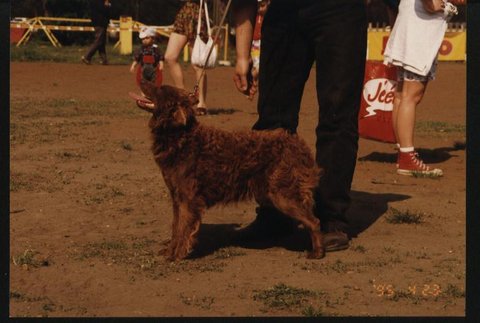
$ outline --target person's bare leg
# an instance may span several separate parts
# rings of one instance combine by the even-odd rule
[[[412,81],[404,80],[401,98],[397,113],[396,123],[399,147],[414,147],[414,137],[415,115],[416,107],[420,102],[425,92],[427,82]]]
[[[402,82],[398,82],[395,90],[394,97],[392,115],[392,125],[395,137],[396,142],[397,144],[399,143],[398,136],[398,125],[397,127],[398,121],[397,122],[398,116],[398,110],[401,102],[401,98],[403,85],[403,80]]]
[[[179,56],[183,49],[187,43],[187,36],[183,35],[172,32],[170,35],[165,54],[165,62],[168,67],[171,76],[176,87],[183,89],[185,88],[183,74],[181,66],[178,61]]]
[[[206,100],[207,92],[207,76],[206,72],[205,72],[199,83],[199,102],[197,106],[197,107],[202,108],[207,108]],[[199,66],[192,65],[195,71],[197,82],[200,78],[202,73],[202,68],[198,67]]]

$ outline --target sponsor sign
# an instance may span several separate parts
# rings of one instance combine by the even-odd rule
[[[439,61],[466,61],[466,34],[465,30],[460,32],[448,32],[446,33],[440,48],[438,57]],[[368,45],[367,58],[368,60],[383,61],[383,55],[389,36],[389,31],[368,31]]]
[[[396,67],[392,66],[387,66],[380,62],[367,61],[366,66],[363,91],[360,105],[359,118],[359,135],[364,138],[393,143],[396,142],[393,130],[392,121],[392,115],[394,96],[397,83],[396,80]]]

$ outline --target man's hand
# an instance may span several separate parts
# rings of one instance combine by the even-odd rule
[[[247,60],[243,59],[238,59],[236,65],[233,80],[237,89],[238,90],[245,95],[251,100],[252,100],[257,91],[257,81],[253,79],[251,71],[253,65]]]
[[[235,24],[237,61],[233,79],[234,83],[238,90],[244,94],[250,99],[252,99],[257,90],[256,82],[252,81],[250,57],[250,50],[252,42],[253,28],[257,11],[257,0],[237,0],[233,2],[233,11]]]

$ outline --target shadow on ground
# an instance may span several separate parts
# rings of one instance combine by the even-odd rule
[[[444,162],[457,155],[450,153],[461,150],[465,150],[465,143],[457,142],[451,147],[445,147],[433,149],[425,149],[421,148],[417,149],[418,153],[425,163],[430,164],[440,163]],[[388,163],[396,163],[397,157],[397,152],[390,153],[373,152],[365,156],[357,158],[360,161],[368,161]]]
[[[281,247],[287,250],[300,252],[311,248],[311,243],[310,236],[306,230],[299,228],[295,229],[293,233],[280,237],[269,237],[259,236],[258,239],[253,239],[249,241],[240,241],[238,238],[239,229],[239,224],[202,224],[200,230],[198,240],[198,244],[192,257],[193,258],[203,257],[212,254],[219,249],[232,246],[236,246],[251,249],[265,249],[273,247]],[[376,220],[386,213],[390,202],[402,201],[411,197],[407,195],[384,193],[375,193],[352,191],[351,195],[352,199],[352,204],[347,215],[350,225],[349,236],[356,237],[376,222]]]

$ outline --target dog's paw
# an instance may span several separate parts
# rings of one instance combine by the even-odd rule
[[[320,259],[324,258],[325,254],[325,251],[322,249],[318,250],[314,250],[307,253],[307,259]]]

